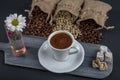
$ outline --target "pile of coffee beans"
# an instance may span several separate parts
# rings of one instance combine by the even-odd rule
[[[77,16],[75,16],[69,12],[67,11],[60,11],[56,14],[58,15],[55,15],[55,19],[59,18],[63,18],[69,20],[67,21],[73,23],[75,21],[76,17]]]
[[[99,25],[98,25],[91,20],[86,20],[80,23],[80,28],[82,35],[78,36],[77,40],[80,41],[84,42],[97,44],[98,43],[103,39],[103,36],[101,32],[95,29],[99,27]]]
[[[96,23],[93,19],[86,19],[88,20],[80,21],[80,27],[83,27],[87,25],[93,29],[96,29],[102,27]]]
[[[53,27],[53,31],[62,30],[66,30],[72,33],[75,39],[76,39],[78,35],[81,35],[81,32],[78,26],[74,25],[73,23],[75,20],[75,16],[74,16],[68,12],[66,11],[59,11],[55,17],[55,26]]]
[[[29,20],[25,34],[26,33],[28,35],[40,36],[44,37],[48,37],[52,31],[52,26],[46,22],[47,14],[40,10],[41,9],[37,6],[35,6],[32,12],[32,18]]]

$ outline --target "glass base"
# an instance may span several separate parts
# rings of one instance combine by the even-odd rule
[[[24,55],[26,51],[26,47],[23,47],[19,49],[14,49],[12,45],[11,47],[12,49],[12,53],[16,56],[20,56]]]

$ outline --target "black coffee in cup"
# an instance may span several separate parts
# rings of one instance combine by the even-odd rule
[[[65,49],[69,47],[70,45],[71,47],[72,41],[73,43],[71,36],[66,33],[62,32],[60,33],[58,33],[52,36],[50,40],[50,44],[55,48],[60,49]]]

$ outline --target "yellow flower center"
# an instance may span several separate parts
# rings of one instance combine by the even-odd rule
[[[18,26],[19,22],[17,19],[15,19],[11,22],[12,24],[12,25],[16,26],[14,27]]]

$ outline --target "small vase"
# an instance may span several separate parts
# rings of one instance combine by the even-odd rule
[[[26,49],[23,38],[22,33],[23,32],[17,31],[13,32],[9,31],[7,31],[8,37],[10,44],[13,55],[17,56],[21,56],[25,54],[26,50]]]

